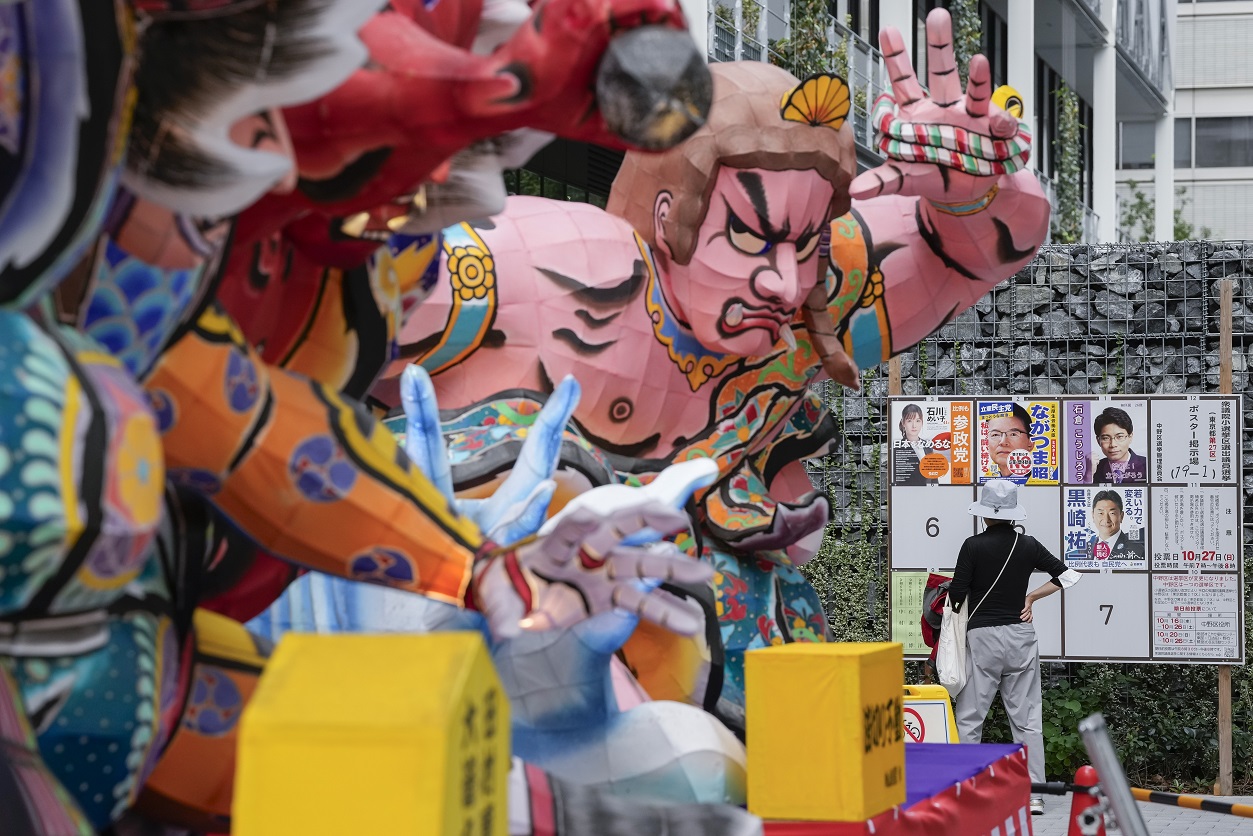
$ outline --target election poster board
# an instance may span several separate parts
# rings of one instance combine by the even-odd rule
[[[1006,479],[1022,485],[1058,485],[1059,471],[1058,432],[1058,402],[1054,400],[1030,400],[1007,398],[1002,400],[977,400],[979,483],[994,479]]]
[[[919,402],[903,400],[892,402],[890,413],[895,432],[891,446],[892,485],[915,486],[932,484],[968,485],[973,483],[975,430],[969,402]]]
[[[892,627],[893,641],[904,641],[907,659],[928,655],[919,630],[921,587],[930,571],[952,576],[961,544],[984,525],[967,511],[986,480],[1005,477],[1019,485],[1019,498],[1028,515],[1021,528],[1082,576],[1079,583],[1036,604],[1033,614],[1044,660],[1232,664],[1244,664],[1241,457],[1242,398],[1222,395],[1027,396],[899,397],[890,399],[889,511]],[[1048,579],[1037,572],[1030,588]]]

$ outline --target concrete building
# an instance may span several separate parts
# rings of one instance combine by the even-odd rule
[[[1118,240],[1116,165],[1121,125],[1135,124],[1160,147],[1173,149],[1174,132],[1170,109],[1173,95],[1172,60],[1176,0],[979,0],[984,52],[990,57],[995,84],[1011,83],[1022,94],[1036,138],[1032,163],[1046,191],[1056,202],[1058,91],[1065,85],[1077,95],[1080,121],[1079,153],[1082,162],[1079,187],[1084,205],[1082,239],[1088,241]],[[828,40],[833,68],[845,75],[854,92],[853,124],[862,168],[879,164],[866,111],[888,84],[877,42],[880,27],[892,24],[907,35],[920,79],[925,83],[925,46],[923,22],[930,9],[948,5],[947,0],[829,0]],[[695,39],[712,61],[769,59],[779,40],[788,36],[791,0],[682,0]],[[571,199],[596,199],[607,192],[619,157],[609,152],[560,142],[552,144],[526,166],[534,174],[530,184],[516,183],[518,190],[561,196],[563,188],[572,188]],[[1150,162],[1150,172],[1136,171],[1162,193],[1173,193],[1173,150],[1166,151],[1164,165]],[[1169,238],[1172,218],[1169,205],[1157,214],[1155,234]],[[1253,6],[1252,0],[1208,4]]]
[[[1198,236],[1207,228],[1209,237],[1243,239],[1253,235],[1253,49],[1253,3],[1246,0],[1180,0],[1178,7],[1175,74],[1173,150],[1153,145],[1153,135],[1143,123],[1127,122],[1121,126],[1119,181],[1145,181],[1144,170],[1166,153],[1174,158],[1176,185],[1183,188],[1182,200],[1168,201],[1182,206],[1182,217],[1193,225]],[[1139,187],[1151,200],[1155,194],[1173,194],[1151,188]],[[1123,184],[1119,192],[1128,196],[1132,190]]]

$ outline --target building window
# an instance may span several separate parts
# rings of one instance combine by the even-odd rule
[[[1062,77],[1048,64],[1037,56],[1036,85],[1036,98],[1038,114],[1037,135],[1033,144],[1039,170],[1055,181],[1057,176],[1057,151],[1055,147],[1060,107],[1058,94],[1063,83]],[[1087,205],[1091,206],[1092,194],[1092,162],[1093,158],[1092,137],[1093,111],[1091,105],[1080,96],[1078,102],[1080,133],[1080,159],[1084,161],[1081,174],[1081,193]]]
[[[1176,118],[1174,125],[1174,151],[1176,168],[1192,168],[1192,120],[1188,118]]]
[[[1118,158],[1117,167],[1121,169],[1150,169],[1154,167],[1155,145],[1155,124],[1150,122],[1121,122],[1118,126]]]
[[[1007,23],[988,4],[980,2],[980,8],[982,23],[982,51],[988,57],[992,74],[992,85],[994,89],[1008,82],[1008,34]]]
[[[1243,116],[1239,117],[1199,117],[1195,119],[1195,166],[1199,168],[1212,167],[1240,167],[1253,166],[1253,117]]]
[[[880,21],[879,5],[878,0],[847,0],[847,23],[852,30],[868,43],[877,47],[879,43]]]
[[[508,195],[523,195],[541,197],[550,199],[589,203],[603,209],[607,202],[607,197],[567,183],[524,169],[506,170],[503,175]]]

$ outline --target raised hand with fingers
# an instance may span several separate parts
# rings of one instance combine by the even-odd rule
[[[454,498],[452,480],[433,383],[423,367],[411,364],[402,374],[400,393],[406,417],[405,450],[409,457],[455,506],[458,511],[473,520],[487,538],[508,544],[536,534],[546,517],[548,506],[556,486],[553,474],[558,463],[564,430],[580,399],[580,388],[573,376],[568,376],[557,385],[529,428],[520,453],[504,483],[485,499]]]
[[[691,607],[657,586],[657,580],[695,585],[708,581],[713,574],[710,565],[688,557],[672,544],[658,539],[685,529],[690,520],[680,509],[694,490],[709,484],[716,475],[716,464],[707,459],[671,466],[648,486],[640,488],[612,485],[584,493],[544,526],[538,538],[515,547],[487,552],[476,565],[472,605],[484,613],[496,638],[508,638],[523,630],[546,630],[573,625],[591,615],[619,608],[686,636],[697,632],[703,624]]]
[[[928,15],[926,24],[929,95],[920,87],[899,31],[889,26],[880,37],[893,92],[879,96],[872,115],[880,148],[889,162],[857,177],[849,190],[855,199],[868,199],[881,195],[898,194],[922,197],[943,205],[943,209],[955,213],[980,211],[995,195],[999,176],[1022,170],[1029,156],[1031,139],[1027,126],[992,103],[990,66],[985,56],[977,55],[970,60],[968,84],[963,95],[953,50],[951,18],[946,10],[936,9]]]

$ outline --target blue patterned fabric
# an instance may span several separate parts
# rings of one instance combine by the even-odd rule
[[[90,294],[85,301],[82,328],[118,359],[133,376],[141,377],[149,371],[199,289],[204,267],[184,270],[166,270],[132,257],[111,239],[107,237],[95,267]]]

